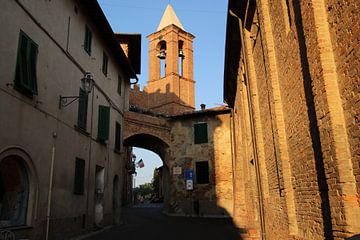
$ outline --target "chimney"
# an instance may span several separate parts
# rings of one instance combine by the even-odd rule
[[[201,108],[201,110],[205,110],[206,106],[205,104],[200,104]]]

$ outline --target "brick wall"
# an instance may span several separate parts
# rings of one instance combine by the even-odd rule
[[[257,195],[261,194],[267,239],[343,239],[360,231],[359,184],[359,114],[360,110],[359,77],[359,27],[353,22],[359,22],[360,16],[359,12],[360,6],[352,1],[338,1],[326,0],[314,1],[258,0],[250,1],[250,7],[240,4],[232,12],[244,12],[247,20],[243,33],[245,50],[241,54],[237,82],[237,89],[234,103],[236,139],[237,165],[243,165],[241,172],[236,170],[235,193],[235,206],[240,206],[240,214],[235,214],[239,223],[249,227],[260,227],[260,223],[256,217],[257,211],[256,204],[250,204],[245,197],[239,196],[244,192],[249,192],[254,201],[258,201]],[[246,175],[252,172],[247,163],[255,154],[259,167],[260,179]],[[253,121],[253,132],[248,132],[251,127],[246,121]],[[247,141],[253,142],[256,147],[255,153]],[[260,194],[255,183],[259,183],[262,189]],[[246,97],[246,91],[250,91],[251,95]]]

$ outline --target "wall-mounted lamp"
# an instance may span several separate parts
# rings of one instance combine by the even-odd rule
[[[87,93],[85,94],[89,94],[91,92],[94,85],[94,81],[92,76],[90,72],[85,72],[84,76],[81,80],[81,89]],[[69,105],[80,98],[80,96],[61,96],[60,94],[59,103],[59,109],[60,109]],[[70,101],[68,103],[68,100],[72,100]]]

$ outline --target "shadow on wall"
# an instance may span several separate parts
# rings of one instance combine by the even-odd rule
[[[174,216],[203,217],[231,219],[235,228],[236,225],[233,218],[234,208],[234,164],[235,158],[232,147],[232,121],[230,109],[223,108],[223,109],[216,108],[203,111],[191,112],[176,116],[171,117],[170,121],[172,126],[171,135],[172,142],[171,145],[172,166],[171,171],[171,185],[170,210],[167,214]],[[260,234],[255,230],[241,229],[242,235],[246,236],[256,237]],[[188,190],[186,179],[189,179],[188,171],[193,172],[193,190]],[[174,174],[174,167],[179,167],[183,170],[181,174]]]
[[[233,176],[234,156],[232,148],[231,110],[225,107],[195,111],[184,103],[176,94],[171,93],[168,84],[165,92],[148,93],[144,91],[140,91],[138,85],[130,91],[130,111],[161,118],[166,119],[169,124],[171,134],[169,143],[167,144],[159,138],[147,133],[137,133],[124,140],[124,145],[145,148],[158,154],[164,162],[165,170],[164,179],[164,212],[171,216],[204,217],[220,218],[227,219],[235,225],[232,218],[233,214],[234,198],[233,194],[234,180]],[[185,175],[190,170],[193,174],[193,190],[187,190]],[[167,104],[155,109],[148,103],[155,99],[158,103],[163,101]],[[243,236],[250,236],[246,229],[239,230]],[[259,234],[253,229],[251,237],[255,237]],[[176,173],[175,168],[181,168],[180,173]]]
[[[320,135],[315,106],[315,96],[313,90],[312,83],[313,81],[311,76],[310,71],[307,52],[307,45],[306,47],[304,28],[302,20],[302,15],[301,2],[293,0],[295,19],[296,29],[297,31],[302,70],[302,73],[304,81],[303,83],[305,91],[306,100],[308,117],[310,126],[309,126],[311,137],[316,167],[317,179],[321,200],[321,208],[324,225],[323,225],[325,237],[327,239],[333,239],[333,232],[331,220],[331,210],[330,210],[328,186],[326,180],[324,161],[322,153],[323,152],[321,144]]]
[[[129,103],[133,108],[138,110],[147,111],[147,113],[173,115],[189,111],[193,111],[195,109],[182,99],[182,98],[190,102],[188,98],[190,90],[186,91],[182,91],[175,93],[173,89],[170,89],[170,84],[166,84],[165,88],[162,92],[159,88],[156,92],[148,93],[145,86],[143,91],[140,90],[140,86],[137,84],[130,91]]]

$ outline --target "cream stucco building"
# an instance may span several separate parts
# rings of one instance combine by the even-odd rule
[[[135,79],[140,67],[130,64],[102,11],[96,1],[69,0],[57,1],[35,1],[5,0],[0,2],[0,28],[4,34],[0,34],[0,110],[0,229],[11,229],[19,238],[38,239],[66,239],[74,235],[86,232],[95,226],[100,227],[118,222],[120,215],[120,195],[124,169],[122,141],[122,134],[124,110],[128,108],[128,90],[130,86],[130,79]],[[80,87],[85,72],[89,72],[94,80],[94,85],[89,94]],[[64,98],[60,101],[61,97],[73,96],[76,98]]]

